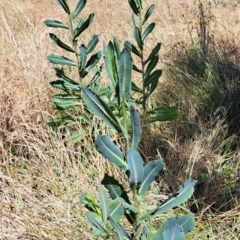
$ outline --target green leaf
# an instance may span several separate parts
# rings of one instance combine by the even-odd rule
[[[69,109],[74,107],[75,106],[81,105],[80,104],[80,96],[76,96],[69,94],[64,94],[62,95],[55,95],[53,98],[53,102],[55,106],[56,107],[60,109]]]
[[[162,169],[164,165],[163,160],[159,159],[160,160],[156,160],[148,162],[146,166],[144,167],[143,180],[138,192],[140,198],[142,200],[151,184],[159,174],[159,173]]]
[[[134,0],[138,8],[138,9],[142,9],[142,0]]]
[[[103,187],[100,186],[99,189],[99,197],[100,205],[102,212],[102,216],[104,224],[106,224],[108,218],[110,214],[110,210],[108,198],[105,191]]]
[[[71,13],[71,18],[74,20],[82,10],[85,6],[86,4],[86,0],[79,0],[74,11]]]
[[[170,229],[176,225],[178,225],[184,234],[185,232],[185,234],[194,229],[194,215],[192,214],[188,214],[188,215],[177,217],[172,217],[168,219],[162,224],[161,228],[157,230],[152,239],[153,240],[164,240],[164,231]],[[166,235],[166,232],[165,233]]]
[[[101,58],[101,51],[100,51],[96,53],[91,56],[89,60],[88,60],[86,65],[84,69],[81,73],[81,77],[83,78],[94,68]]]
[[[101,214],[101,208],[100,210],[98,202],[95,197],[92,193],[87,192],[87,193],[82,194],[80,197],[80,201],[89,211],[94,212],[98,215],[101,216],[102,212]]]
[[[77,130],[73,132],[72,132],[70,136],[67,138],[67,142],[76,143],[78,143],[86,137],[86,134],[84,130]]]
[[[134,70],[139,73],[142,73],[142,70],[141,70],[136,67],[137,66],[133,64],[133,70]]]
[[[68,90],[76,91],[80,91],[81,89],[78,83],[72,82],[65,80],[58,80],[50,82],[51,86],[55,88],[63,90],[68,92]]]
[[[50,37],[54,43],[55,43],[61,48],[70,52],[74,52],[74,50],[66,44],[61,41],[61,40],[57,38],[57,36],[51,33],[50,34],[49,33]]]
[[[124,48],[125,46],[128,50],[136,55],[141,58],[141,54],[133,44],[129,41],[125,41],[124,44]]]
[[[137,25],[136,24],[134,12],[132,14],[132,18],[133,26],[136,27]]]
[[[144,78],[144,86],[147,87],[154,82],[158,81],[158,80],[162,74],[162,70],[156,70],[149,75]]]
[[[123,198],[126,202],[129,202],[129,200],[126,192],[121,184],[113,177],[112,177],[105,173],[103,180],[101,182],[108,190],[111,198],[114,199],[118,198],[119,197]]]
[[[134,37],[137,43],[139,48],[142,50],[143,50],[143,44],[141,35],[140,31],[138,27],[135,27],[134,30]]]
[[[83,88],[82,91],[82,97],[86,104],[89,109],[95,114],[99,117],[110,127],[118,132],[121,132],[121,129],[117,120],[112,112],[109,108],[102,100],[102,99],[97,96],[94,92],[89,89],[85,88]]]
[[[149,116],[148,121],[149,123],[159,121],[171,121],[175,120],[179,118],[178,108],[175,106],[171,106],[173,107],[159,107],[155,109],[148,111]]]
[[[144,78],[147,78],[150,74],[152,71],[156,66],[159,60],[159,57],[157,56],[155,56],[151,58],[150,62],[149,62],[145,72]]]
[[[137,86],[136,85],[133,81],[132,83],[132,90],[136,92],[142,93],[143,92],[142,89],[141,89]]]
[[[145,23],[152,14],[155,8],[155,5],[154,4],[150,6],[146,12],[142,22],[142,25],[146,24]]]
[[[96,46],[99,40],[98,35],[93,35],[88,44],[87,47],[86,53],[88,54],[92,52]]]
[[[149,61],[153,58],[152,57],[156,56],[158,53],[161,47],[161,43],[157,43],[157,44],[154,49],[153,49],[151,53],[144,63],[144,65]]]
[[[112,91],[114,90],[118,82],[118,66],[116,63],[118,59],[117,60],[117,55],[116,51],[112,42],[110,41],[106,48],[105,43],[104,45],[104,60],[107,72],[109,77],[111,81],[111,85],[110,87]]]
[[[96,228],[102,232],[102,234],[106,234],[108,233],[106,228],[102,220],[96,213],[92,212],[88,212],[86,216],[87,216],[88,221]]]
[[[44,21],[45,25],[49,27],[58,28],[70,29],[70,28],[67,24],[63,24],[63,23],[56,20],[48,19]]]
[[[91,13],[86,21],[85,21],[79,26],[74,30],[74,39],[75,39],[85,30],[91,25],[94,20],[94,13],[92,13],[92,15]]]
[[[128,167],[130,171],[130,185],[131,189],[132,189],[136,188],[138,191],[138,187],[142,184],[143,178],[143,161],[141,156],[138,151],[137,151],[134,149],[130,149],[127,155],[127,159]]]
[[[119,45],[117,41],[117,38],[115,37],[113,37],[113,43],[116,55],[116,58],[119,59],[120,55],[120,49]]]
[[[114,144],[108,136],[98,136],[95,142],[96,147],[99,152],[106,158],[124,171],[128,170],[128,168],[127,164],[124,159],[124,157],[122,153],[118,147]]]
[[[191,197],[194,191],[194,186],[196,185],[197,181],[192,179],[188,179],[184,184],[180,186],[179,190],[169,198],[161,204],[159,205],[157,210],[153,213],[155,214],[159,214],[171,209],[174,207],[179,206],[186,201]]]
[[[51,63],[56,64],[71,66],[76,66],[76,63],[75,63],[71,60],[62,56],[52,54],[47,57],[47,58]]]
[[[62,69],[54,68],[54,69],[56,76],[60,78],[59,80],[50,82],[50,83],[53,87],[67,91],[69,90],[76,91],[80,91],[81,89],[78,83],[69,78],[65,75],[63,70]]]
[[[163,240],[186,240],[185,234],[182,231],[180,227],[177,224],[175,225],[170,228],[166,229],[163,233]]]
[[[142,130],[141,131],[141,126],[139,113],[135,110],[133,106],[131,106],[130,109],[131,116],[132,128],[132,144],[131,148],[133,149],[137,149],[140,139]]]
[[[129,240],[131,239],[128,235],[127,233],[120,224],[116,223],[111,217],[109,217],[109,221],[113,229],[116,233],[118,237],[119,240]]]
[[[82,70],[84,70],[86,65],[87,57],[86,51],[87,51],[85,46],[86,45],[82,44],[79,49],[80,51],[80,70],[79,68],[80,73],[84,71]]]
[[[109,90],[109,88],[110,87],[106,86],[101,87],[100,85],[100,81],[103,68],[103,64],[104,65],[103,63],[98,69],[88,85],[87,84],[88,89],[90,87],[93,91],[98,93],[98,96],[101,96],[101,94],[106,95],[107,95],[105,87],[106,88]]]
[[[155,26],[155,23],[152,23],[148,25],[148,26],[145,30],[142,35],[142,42],[144,42],[144,41],[148,35],[152,32]]]
[[[128,0],[128,2],[133,12],[137,15],[139,15],[140,12],[134,0]]]
[[[70,11],[68,6],[65,0],[57,0],[57,1],[61,6],[67,14],[70,14]]]
[[[123,99],[128,102],[129,98],[130,100],[131,86],[132,69],[132,65],[133,65],[130,53],[125,47],[124,49],[120,55],[118,66],[118,71],[119,85],[119,89],[120,101],[121,103]]]
[[[159,78],[155,78],[155,80],[154,78],[149,86],[148,86],[146,95],[146,99],[153,93],[151,92],[155,92],[154,91],[157,87],[159,80]]]
[[[74,33],[78,28],[82,28],[81,27],[84,23],[84,19],[80,18],[81,19],[78,19],[74,25]]]
[[[121,198],[118,198],[114,199],[114,200],[110,202],[110,216],[113,220],[115,222],[119,222],[124,214],[125,210],[125,209],[123,205],[123,199]]]

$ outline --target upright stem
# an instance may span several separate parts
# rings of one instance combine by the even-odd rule
[[[125,130],[127,135],[126,138],[126,147],[127,153],[130,148],[129,142],[128,127],[128,122],[127,113],[126,109],[124,95],[121,103],[122,110],[123,120],[123,126]]]
[[[71,14],[68,14],[70,28],[72,39],[72,44],[75,54],[77,62],[77,69],[79,76],[80,83],[82,79],[80,73],[79,68],[80,70],[80,65],[78,52],[77,45],[77,41],[74,36],[75,35],[74,33],[73,22],[71,18]]]

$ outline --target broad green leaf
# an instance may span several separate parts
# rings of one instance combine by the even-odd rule
[[[84,69],[81,73],[81,77],[83,78],[94,68],[101,58],[101,51],[100,51],[96,53],[91,56],[89,60],[88,60]]]
[[[177,224],[175,225],[170,228],[166,229],[163,233],[163,240],[186,240],[185,234],[182,231],[180,227]]]
[[[76,28],[74,32],[74,39],[75,39],[85,30],[91,25],[94,20],[94,13],[93,13],[89,15],[88,19],[81,24],[81,26]]]
[[[117,198],[113,200],[110,203],[110,216],[115,222],[119,222],[124,214],[125,210],[125,209],[123,205],[123,199],[121,198]]]
[[[98,136],[95,142],[96,147],[99,152],[106,158],[124,171],[128,170],[128,168],[127,164],[124,159],[124,157],[122,153],[118,147],[114,144],[108,136]]]
[[[58,40],[57,36],[51,33],[50,34],[49,33],[50,37],[54,43],[55,43],[61,48],[70,52],[74,52],[74,51],[71,47],[64,43],[59,39]]]
[[[138,191],[138,189],[141,184],[143,180],[143,161],[141,156],[138,151],[137,151],[134,149],[130,149],[127,155],[127,159],[128,167],[130,171],[130,185],[131,189],[136,188]]]
[[[67,142],[76,143],[78,143],[86,137],[86,134],[84,130],[77,130],[73,132],[72,132],[70,136],[67,138]]]
[[[93,35],[88,44],[87,47],[86,53],[88,54],[92,52],[97,44],[99,40],[98,35]]]
[[[142,22],[142,25],[146,24],[145,23],[152,14],[155,8],[155,5],[154,4],[150,6],[146,12]]]
[[[118,122],[116,118],[109,107],[102,101],[102,99],[97,96],[94,92],[89,89],[85,88],[83,88],[82,91],[82,97],[86,104],[89,109],[95,114],[99,117],[110,127],[118,132],[121,132],[121,129]]]
[[[135,27],[134,30],[134,37],[137,43],[138,47],[142,50],[143,50],[143,44],[141,35],[140,31],[138,27]]]
[[[197,181],[192,179],[188,179],[184,184],[180,186],[179,190],[169,198],[161,204],[159,205],[157,210],[153,213],[155,214],[159,214],[171,209],[174,207],[179,206],[186,201],[191,197],[194,191],[194,186],[196,185]]]
[[[152,32],[155,26],[155,23],[152,23],[148,25],[148,26],[145,30],[142,35],[142,42],[144,42],[144,41],[148,35]]]
[[[57,1],[61,6],[67,14],[70,14],[70,11],[68,6],[65,0],[57,0]]]
[[[126,202],[129,202],[129,200],[126,192],[121,184],[113,177],[112,177],[105,173],[103,180],[101,182],[108,190],[111,198],[114,199],[118,198],[119,197],[123,198]]]
[[[80,197],[80,201],[89,211],[94,212],[99,216],[101,216],[101,210],[99,206],[98,202],[95,197],[92,193],[87,192],[87,193],[82,194]]]
[[[57,55],[53,54],[49,55],[47,58],[51,63],[56,64],[71,66],[76,66],[76,63],[69,59],[62,56]]]
[[[88,221],[96,228],[102,232],[106,234],[107,234],[107,230],[102,220],[96,213],[92,212],[88,212],[86,216],[87,216]]]
[[[106,224],[108,218],[110,214],[110,210],[108,198],[104,189],[104,188],[100,186],[99,189],[99,198],[101,210],[102,210],[102,214],[103,222]]]
[[[145,72],[144,78],[147,78],[150,74],[152,71],[156,66],[159,60],[159,57],[157,56],[155,56],[151,58],[150,62],[149,62]]]
[[[128,0],[128,2],[133,12],[137,15],[139,15],[140,12],[136,4],[135,0]]]
[[[149,75],[144,78],[144,86],[147,87],[151,84],[156,81],[158,81],[158,80],[162,74],[162,70],[156,70]]]
[[[140,198],[142,200],[151,184],[159,174],[159,173],[162,169],[164,165],[163,160],[159,159],[160,160],[156,160],[148,162],[146,166],[144,166],[143,180],[138,192]]]
[[[123,100],[123,99],[128,102],[129,98],[130,100],[131,86],[132,69],[132,65],[133,65],[130,53],[125,47],[120,56],[118,64],[118,72],[119,84],[119,88],[120,102],[124,101]]]
[[[116,60],[117,54],[114,47],[113,42],[112,44],[111,40],[107,46],[107,48],[105,44],[104,45],[104,60],[107,72],[109,77],[111,81],[111,85],[110,87],[112,91],[116,89],[115,88],[118,82],[118,67],[116,63],[117,59]]]
[[[45,25],[49,27],[58,28],[70,29],[70,27],[68,25],[58,21],[56,20],[48,19],[44,21]]]
[[[56,107],[60,109],[69,109],[75,107],[73,106],[77,106],[80,105],[80,101],[79,100],[81,99],[80,96],[76,96],[69,94],[65,94],[61,95],[55,95],[53,98],[53,102],[55,106]]]
[[[124,48],[125,46],[128,50],[136,55],[141,58],[141,54],[133,44],[129,41],[125,41],[124,44]]]
[[[131,239],[128,235],[127,233],[120,224],[116,223],[111,217],[109,217],[109,221],[113,229],[116,233],[118,237],[119,240],[131,240]]]
[[[175,120],[179,118],[178,108],[175,106],[171,106],[173,107],[159,107],[155,109],[148,111],[149,116],[148,121],[149,123],[159,121],[171,121]]]
[[[131,148],[133,149],[137,149],[140,139],[142,130],[141,129],[141,125],[139,113],[138,114],[137,109],[136,111],[132,105],[130,108],[131,117],[132,129],[132,144]]]
[[[153,49],[151,53],[148,57],[144,63],[144,66],[149,60],[150,62],[151,58],[157,55],[161,47],[161,43],[157,43],[157,44],[154,49]]]
[[[163,233],[168,229],[170,229],[176,225],[180,226],[179,227],[185,234],[194,229],[194,215],[192,214],[188,214],[188,215],[177,217],[172,217],[168,219],[162,224],[161,228],[157,230],[152,239],[153,240],[164,240],[164,238]]]
[[[83,70],[85,69],[87,59],[87,55],[86,51],[87,51],[85,46],[86,45],[82,44],[79,49],[80,51],[80,70],[79,68],[80,73],[84,71]]]
[[[79,0],[74,11],[71,13],[71,18],[74,20],[82,10],[85,6],[86,4],[86,0]]]

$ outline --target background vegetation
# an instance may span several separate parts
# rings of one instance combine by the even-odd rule
[[[179,107],[181,118],[176,122],[156,124],[151,134],[151,139],[142,143],[153,157],[159,152],[165,161],[166,167],[165,172],[158,180],[164,188],[159,190],[159,184],[155,183],[147,200],[147,205],[153,204],[160,198],[164,199],[170,193],[178,189],[178,185],[189,177],[198,179],[200,183],[196,188],[194,197],[187,206],[196,214],[196,230],[189,235],[189,239],[239,239],[240,219],[239,161],[240,157],[239,146],[240,124],[240,69],[239,65],[240,49],[240,1],[203,1],[201,6],[198,1],[177,1],[173,3],[167,0],[150,2],[156,4],[156,10],[152,17],[157,24],[149,42],[149,49],[157,42],[163,42],[160,56],[163,73],[157,92],[151,101],[152,105],[174,103]],[[0,224],[0,239],[91,239],[88,223],[85,218],[85,212],[79,201],[80,194],[89,190],[96,193],[92,186],[98,186],[106,169],[112,176],[120,173],[99,155],[88,138],[81,146],[67,143],[68,132],[48,126],[46,122],[56,114],[51,103],[53,91],[49,84],[54,78],[54,72],[45,57],[55,51],[56,47],[50,43],[48,34],[49,30],[43,23],[46,18],[53,16],[62,20],[65,16],[55,1],[25,0],[19,1],[11,0],[0,4],[2,11],[0,17],[0,56],[2,64],[0,70]],[[127,1],[101,1],[88,1],[83,13],[86,18],[90,12],[96,13],[96,20],[87,34],[101,33],[100,42],[112,40],[112,36],[117,36],[121,45],[125,39],[132,39],[130,11]],[[97,126],[98,122],[93,122],[89,130],[90,135]],[[108,77],[105,71],[102,80],[107,85]],[[162,221],[175,211],[154,221]],[[65,37],[60,30],[58,36]]]

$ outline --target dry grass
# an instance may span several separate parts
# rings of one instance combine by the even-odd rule
[[[43,21],[48,18],[65,19],[63,12],[54,0],[43,1],[39,0],[1,1],[0,26],[0,59],[1,63],[0,76],[0,239],[92,239],[89,230],[79,198],[80,194],[89,190],[93,191],[100,182],[106,168],[110,171],[115,171],[101,159],[87,138],[83,145],[88,147],[78,149],[65,143],[62,133],[47,127],[46,121],[55,114],[51,104],[52,90],[48,83],[54,79],[51,66],[46,59],[47,54],[58,51],[51,43],[48,36],[49,29],[44,26]],[[214,104],[209,108],[209,102],[202,101],[206,96],[204,85],[209,86],[209,82],[200,84],[190,70],[189,61],[193,55],[188,48],[192,41],[198,38],[197,27],[198,13],[195,1],[156,1],[147,1],[147,5],[156,3],[156,11],[152,19],[158,24],[148,43],[149,51],[157,40],[162,42],[162,49],[161,53],[162,67],[165,71],[161,86],[155,100],[165,104],[171,101],[177,103],[183,115],[181,121],[160,125],[153,133],[153,149],[157,147],[165,158],[167,173],[164,179],[171,191],[188,176],[198,178],[202,177],[202,182],[197,188],[195,200],[190,207],[196,214],[196,231],[191,234],[190,239],[236,239],[240,236],[239,207],[239,132],[229,131],[228,127],[232,121],[225,121],[227,117],[225,112],[213,118],[213,114],[220,105]],[[231,61],[235,66],[239,65],[240,41],[240,3],[233,1],[212,1],[212,14],[214,18],[209,25],[212,42],[211,48],[220,60]],[[122,44],[125,39],[132,39],[130,12],[127,1],[114,1],[100,0],[98,1],[89,1],[83,16],[95,11],[96,21],[87,34],[100,33],[101,41],[108,41],[116,35]],[[224,65],[222,75],[229,76],[231,68]],[[212,111],[205,115],[200,113],[211,109]],[[53,30],[66,39],[62,32]],[[223,87],[214,91],[224,91]],[[239,81],[239,74],[234,79]],[[76,1],[68,1],[74,5]],[[234,125],[235,130],[240,125]]]

